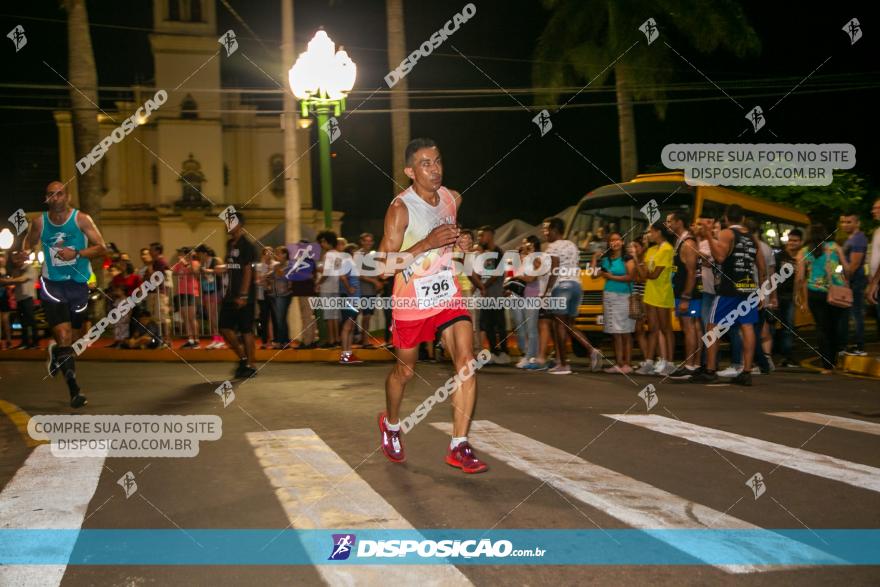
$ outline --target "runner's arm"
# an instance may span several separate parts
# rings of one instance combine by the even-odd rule
[[[38,215],[29,225],[24,241],[24,245],[22,251],[24,255],[29,256],[30,252],[36,247],[40,240],[40,235],[42,231],[42,215]]]
[[[77,255],[89,259],[102,256],[106,254],[107,250],[103,237],[99,231],[90,215],[80,212],[77,216],[77,224],[87,238],[87,243],[95,243],[76,252]]]
[[[403,239],[408,223],[408,214],[406,206],[402,201],[396,199],[391,203],[385,218],[383,237],[378,250],[382,253],[405,253],[415,257],[428,251],[453,244],[458,237],[459,230],[455,225],[445,224],[435,227],[426,237],[405,250],[400,249],[403,243]]]

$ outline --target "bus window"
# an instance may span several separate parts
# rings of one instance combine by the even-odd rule
[[[641,237],[647,229],[648,220],[641,210],[651,199],[658,203],[660,214],[659,221],[665,221],[668,214],[674,210],[684,208],[690,212],[693,208],[693,196],[688,194],[675,194],[671,195],[667,192],[650,195],[646,194],[638,194],[634,196],[622,192],[619,194],[586,199],[575,215],[568,232],[568,239],[573,241],[581,251],[588,255],[605,249],[607,235],[612,232],[619,232],[627,242],[637,237]]]
[[[790,221],[771,216],[750,210],[746,207],[743,207],[743,211],[746,217],[755,220],[761,230],[763,240],[772,247],[777,248],[781,248],[787,240],[787,234],[797,226]],[[707,218],[713,218],[720,220],[723,216],[727,205],[714,201],[708,200],[704,200],[700,216]]]

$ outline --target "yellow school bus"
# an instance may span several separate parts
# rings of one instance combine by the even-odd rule
[[[648,221],[641,208],[653,200],[659,205],[660,217],[664,221],[667,214],[676,209],[687,209],[693,218],[702,217],[721,218],[727,204],[738,204],[743,208],[745,215],[758,223],[765,241],[775,249],[782,248],[787,232],[797,227],[805,232],[809,221],[806,215],[786,206],[757,198],[721,186],[691,186],[686,183],[682,172],[641,174],[629,182],[602,186],[590,192],[580,200],[567,219],[567,239],[576,243],[581,252],[581,280],[583,295],[575,323],[578,329],[588,331],[602,331],[604,279],[585,269],[595,252],[605,250],[606,236],[611,232],[620,232],[628,243],[632,236],[642,235],[647,228]]]

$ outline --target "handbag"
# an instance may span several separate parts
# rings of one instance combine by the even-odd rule
[[[518,278],[512,277],[506,279],[503,284],[503,289],[518,297],[524,297],[525,289],[527,285],[524,281]]]
[[[644,309],[643,294],[632,292],[629,298],[629,318],[635,320],[639,320],[644,317],[645,311]]]
[[[825,269],[829,285],[826,300],[829,305],[841,308],[850,308],[853,304],[853,293],[846,276],[845,271],[841,273],[845,285],[833,285],[833,271],[831,271],[830,255],[826,252],[827,256]],[[840,261],[843,262],[844,258],[838,245],[836,249]]]
[[[629,311],[629,318],[637,321],[642,319],[646,315],[643,297],[643,292],[637,292],[633,286],[633,282],[630,282]],[[635,259],[636,262],[638,266],[638,259]]]

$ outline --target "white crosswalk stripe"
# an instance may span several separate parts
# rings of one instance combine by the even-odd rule
[[[563,493],[635,529],[761,529],[754,524],[589,461],[489,421],[473,421],[470,441],[478,451],[524,474],[544,482]],[[398,529],[411,531],[415,528],[311,429],[292,429],[249,433],[247,438],[293,529]],[[0,529],[80,529],[99,481],[104,458],[55,458],[47,445],[37,446],[0,495]],[[880,468],[658,415],[604,414],[609,418],[648,430],[766,462],[806,474],[880,492]],[[325,560],[314,560],[316,570],[328,585],[380,585],[417,580],[421,587],[472,584],[455,565],[327,565]],[[828,562],[829,555],[779,535],[777,542],[756,544],[733,536],[720,547],[729,558],[812,559]],[[66,565],[0,565],[0,585],[60,585]],[[871,435],[880,435],[880,424],[813,412],[766,412],[772,416]],[[747,573],[792,568],[775,565],[714,565],[727,573]],[[697,544],[693,550],[671,540],[667,543],[700,560],[701,550]],[[73,552],[74,539],[58,546],[66,558]],[[431,423],[435,429],[451,434],[449,423]],[[656,538],[665,542],[662,532]]]
[[[801,449],[685,422],[679,420],[657,415],[605,415],[610,418],[658,432],[774,464],[794,470],[845,483],[856,487],[880,492],[880,469]]]
[[[267,477],[275,488],[275,493],[285,512],[293,529],[325,529],[329,528],[362,529],[395,529],[414,530],[413,526],[366,482],[311,429],[289,429],[246,434]],[[400,565],[340,566],[316,564],[316,568],[329,585],[356,585],[379,586],[412,583],[415,579],[420,586],[472,585],[454,565]]]
[[[855,419],[810,412],[767,412],[768,415],[780,417],[826,426],[852,431],[876,435],[880,435],[880,423],[871,422]]]
[[[637,529],[697,529],[701,528],[756,529],[760,527],[585,460],[577,456],[509,430],[490,421],[473,421],[469,440],[477,451],[484,452],[518,470],[546,482],[561,491]],[[790,552],[802,556],[806,550],[803,544],[779,536],[779,540],[764,552],[747,540],[732,540],[725,545],[731,558],[744,558],[750,554],[778,560]],[[718,565],[720,569],[734,573],[744,573],[781,568],[750,565]],[[433,423],[434,428],[451,433],[451,424]],[[827,559],[828,555],[815,550],[816,559]],[[698,548],[691,553],[696,559],[701,556]]]
[[[0,528],[9,529],[80,529],[84,520],[88,505],[96,490],[105,458],[96,457],[78,458],[60,458],[52,455],[48,443],[36,447],[0,494]],[[50,587],[59,585],[66,570],[66,565],[13,565],[0,567],[0,585],[31,586]],[[73,551],[76,540],[75,534],[71,533],[68,540],[58,540],[55,544],[53,554],[66,559]],[[16,553],[24,557],[31,555],[38,558],[47,554],[42,550],[30,553],[23,547],[23,551]]]

